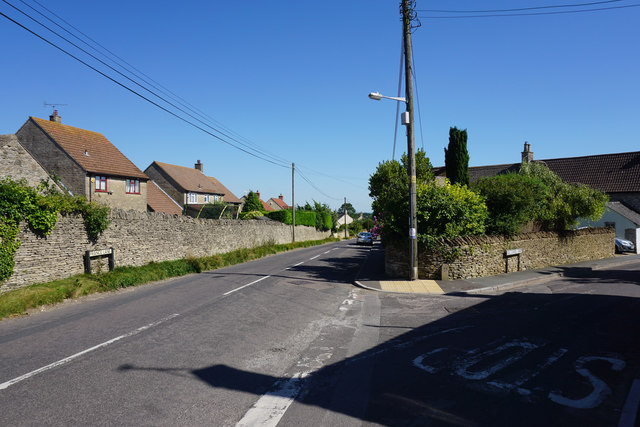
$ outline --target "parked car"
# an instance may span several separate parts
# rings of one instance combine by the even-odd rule
[[[635,252],[635,247],[634,243],[628,240],[623,239],[619,238],[615,238],[615,249],[616,253],[631,252]]]
[[[359,244],[373,245],[373,236],[371,233],[367,232],[359,232],[356,239],[356,244],[361,245]]]

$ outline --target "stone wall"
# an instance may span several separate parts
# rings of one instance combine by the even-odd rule
[[[273,221],[252,220],[246,221],[198,219],[153,212],[126,211],[113,209],[111,213],[111,225],[95,242],[88,241],[81,216],[59,216],[58,222],[50,235],[44,238],[34,235],[23,222],[18,239],[22,242],[15,256],[14,275],[0,286],[0,292],[35,283],[63,278],[84,272],[83,256],[86,250],[114,248],[116,266],[139,266],[154,261],[176,260],[190,256],[199,257],[223,253],[242,248],[249,248],[269,243],[291,243],[291,226]],[[296,241],[319,240],[330,236],[330,232],[320,232],[311,227],[296,226]]]
[[[556,265],[613,257],[615,232],[613,228],[594,228],[567,232],[560,234],[552,232],[539,232],[522,234],[508,238],[500,236],[472,236],[443,241],[443,248],[434,250],[419,249],[418,255],[419,277],[426,279],[440,279],[444,277],[450,279],[465,279],[489,276],[518,270],[518,256],[505,257],[505,251],[512,249],[523,249],[520,258],[520,270],[531,270]],[[389,277],[409,277],[408,256],[408,242],[407,245],[387,245],[386,251],[385,270]]]

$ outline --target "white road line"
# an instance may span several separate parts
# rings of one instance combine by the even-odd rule
[[[330,250],[325,251],[323,254],[326,254],[332,251]]]
[[[619,421],[618,427],[631,427],[635,426],[636,417],[640,404],[640,379],[635,379],[633,383],[630,391],[622,411],[621,417]]]
[[[235,426],[260,426],[275,427],[279,422],[300,391],[305,379],[309,373],[303,372],[295,375],[291,378],[281,380],[277,382],[272,390],[262,396],[252,407]]]
[[[321,255],[317,255],[311,258],[309,259],[312,260],[313,260],[319,257]]]
[[[292,266],[285,268],[285,270],[290,270],[290,269],[298,266],[303,264],[304,262],[305,261],[301,262],[300,262]]]
[[[117,337],[80,352],[68,357],[33,371],[6,382],[0,384],[0,390],[6,389],[10,386],[29,378],[46,371],[65,364],[83,355],[93,351],[107,346],[125,338],[131,337],[143,331],[159,325],[160,324],[179,316],[179,314],[173,314],[160,320],[138,328],[126,334]]]
[[[226,296],[230,294],[245,288],[261,281],[270,277],[272,276],[265,276],[252,282],[235,289],[234,289],[223,294],[223,296]]]

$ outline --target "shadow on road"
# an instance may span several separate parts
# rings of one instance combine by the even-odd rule
[[[640,298],[605,295],[570,294],[530,294],[514,292],[488,298],[479,297],[476,305],[456,309],[463,301],[451,296],[444,300],[444,311],[452,313],[430,323],[426,322],[405,332],[400,324],[363,325],[362,328],[378,328],[384,343],[347,359],[334,361],[295,383],[296,391],[291,393],[291,377],[276,377],[218,364],[190,369],[189,373],[210,386],[256,394],[256,399],[268,392],[271,396],[293,397],[298,403],[381,425],[475,426],[548,425],[617,425],[633,380],[640,375]],[[637,272],[596,272],[598,286],[621,282],[638,284]],[[394,298],[395,304],[411,306],[416,317],[416,296],[381,296],[379,298]],[[171,373],[173,369],[126,366],[120,367],[123,372],[140,369]],[[585,270],[568,268],[567,277],[584,279]],[[322,268],[315,271],[316,277],[333,276]],[[423,318],[430,318],[431,313],[424,313]],[[288,372],[292,376],[301,372]]]

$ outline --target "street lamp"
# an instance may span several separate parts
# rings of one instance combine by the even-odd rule
[[[387,99],[396,100],[394,101],[405,102],[406,104],[406,99],[403,97],[390,97],[382,95],[377,92],[373,92],[368,95],[370,99],[377,100],[381,100],[382,98]]]
[[[415,154],[413,130],[413,122],[412,118],[413,114],[411,90],[408,90],[409,102],[406,98],[400,97],[390,97],[382,95],[378,92],[372,92],[368,94],[369,98],[374,100],[389,99],[406,103],[407,111],[402,114],[402,124],[407,126],[408,159],[409,191],[409,205],[410,209],[409,222],[410,256],[410,269],[409,280],[418,280],[417,242],[416,185],[415,158]]]

